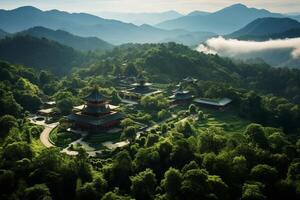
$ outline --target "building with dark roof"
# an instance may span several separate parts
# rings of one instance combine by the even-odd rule
[[[193,100],[193,102],[199,105],[203,105],[202,106],[215,108],[222,109],[229,105],[232,101],[232,100],[228,98],[214,99],[201,98],[197,98]]]
[[[111,107],[107,102],[104,96],[100,93],[98,88],[96,86],[91,93],[87,96],[83,98],[86,102],[86,103],[82,108],[82,109],[78,111],[78,110],[71,114],[67,116],[66,115],[66,119],[70,121],[73,125],[76,128],[87,129],[92,130],[105,129],[113,127],[119,124],[121,120],[124,117],[123,114],[115,110],[111,109]]]
[[[183,82],[191,84],[192,83],[198,82],[197,81],[197,79],[190,77],[185,77],[187,78],[183,79]]]
[[[172,103],[177,104],[182,104],[192,102],[190,101],[194,98],[194,94],[193,96],[190,91],[186,90],[185,91],[180,83],[178,87],[175,91],[174,89],[174,93],[173,95],[169,97],[171,99]]]
[[[139,100],[142,96],[152,95],[161,93],[161,91],[151,87],[152,85],[152,83],[147,82],[145,78],[141,75],[139,75],[136,79],[135,83],[131,84],[129,89],[128,89],[121,91],[120,96],[125,99]]]

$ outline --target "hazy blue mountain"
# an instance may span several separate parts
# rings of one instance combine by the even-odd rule
[[[298,21],[288,18],[259,18],[250,23],[241,29],[229,35],[228,36],[228,37],[233,38],[245,38],[249,37],[266,36],[274,34],[278,34],[286,32],[291,30],[292,29],[300,29],[300,24]]]
[[[289,16],[291,18],[296,20],[300,22],[300,13],[299,15]]]
[[[190,12],[190,13],[186,15],[189,16],[195,16],[200,15],[198,16],[203,16],[211,14],[210,12],[200,11],[192,11],[194,12]]]
[[[84,37],[98,37],[110,43],[117,44],[132,42],[137,42],[141,43],[150,42],[157,42],[169,37],[174,37],[186,32],[182,30],[167,31],[147,25],[136,26],[136,25],[129,23],[124,23],[120,21],[104,19],[93,15],[82,13],[69,13],[56,10],[46,11],[42,11],[33,7],[22,7],[12,10],[0,10],[0,28],[15,33],[37,26],[41,26],[55,30],[62,30]]]
[[[104,18],[111,19],[119,20],[125,22],[132,23],[138,25],[146,24],[153,25],[164,21],[178,18],[182,16],[184,16],[183,15],[175,11],[165,11],[167,12],[151,13],[131,13],[111,12],[106,12],[94,13],[97,15]]]
[[[184,44],[185,45],[194,47],[207,40],[210,38],[217,36],[217,34],[209,32],[190,32],[192,33],[188,33],[177,36],[173,38],[168,38],[163,41],[164,42],[175,42],[180,44]]]
[[[9,35],[8,33],[3,30],[0,29],[0,39],[2,39]]]
[[[251,59],[258,58],[263,60],[270,65],[274,67],[286,67],[300,69],[299,67],[300,65],[300,59],[298,58],[292,58],[291,55],[291,50],[289,49],[271,49],[273,50],[269,50],[252,53],[245,54],[236,56],[235,58],[238,59],[246,60]]]
[[[180,17],[180,18],[163,22],[157,25],[157,27],[167,29],[184,29],[190,31],[203,31],[212,32],[220,34],[227,34],[239,29],[254,20],[258,18],[267,17],[283,17],[283,15],[275,13],[272,13],[268,11],[263,9],[249,8],[244,5],[240,4],[236,4],[231,6],[210,14],[202,16],[203,15],[196,15]]]
[[[60,30],[56,30],[56,31],[46,28],[42,27],[35,27],[18,33],[16,34],[21,35],[29,35],[40,38],[47,38],[47,39],[55,41],[67,46],[71,47],[77,50],[83,51],[104,50],[111,50],[114,46],[98,38],[94,37],[85,37],[87,38],[76,36],[65,31]]]
[[[0,59],[8,61],[15,64],[20,64],[40,69],[45,69],[51,71],[55,73],[60,74],[64,73],[68,71],[73,67],[78,67],[83,65],[83,63],[88,64],[88,56],[82,53],[77,51],[70,47],[65,46],[53,41],[46,39],[45,38],[41,39],[27,35],[28,36],[22,36],[8,37],[4,39],[0,40]]]

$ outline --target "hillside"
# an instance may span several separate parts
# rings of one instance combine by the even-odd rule
[[[266,10],[262,10],[254,8],[249,8],[241,4],[236,4],[231,6],[210,14],[206,15],[190,15],[182,17],[176,19],[163,22],[157,25],[157,27],[167,29],[184,29],[190,31],[203,31],[212,32],[220,34],[227,34],[232,32],[241,28],[252,21],[258,18],[265,17],[282,17],[282,14],[272,13]]]
[[[29,35],[35,37],[41,38],[45,38],[58,42],[62,44],[73,48],[80,51],[91,51],[98,50],[102,51],[111,50],[114,46],[98,38],[94,37],[80,37],[61,30],[56,30],[56,31],[42,27],[35,27],[24,31],[17,33],[17,35]]]
[[[4,38],[9,35],[8,33],[0,29],[0,39]]]
[[[137,44],[131,45],[123,45],[114,49],[112,52],[108,52],[105,56],[110,58],[112,65],[119,66],[124,63],[136,65],[137,70],[145,72],[154,82],[177,82],[188,76],[192,76],[201,80],[223,83],[229,83],[238,87],[242,87],[249,89],[253,89],[286,97],[291,99],[298,98],[300,91],[299,84],[300,86],[300,70],[284,68],[274,68],[264,63],[250,63],[252,64],[235,62],[227,58],[222,58],[217,55],[206,55],[193,50],[185,46],[173,43],[166,44],[147,44],[141,45]],[[113,67],[108,68],[106,64],[101,64],[97,67],[93,66],[82,70],[82,76],[89,77],[102,71],[106,72],[109,71],[113,72]],[[294,89],[294,91],[289,88],[290,85],[297,85]],[[127,72],[126,68],[122,68],[118,71]],[[275,58],[282,59],[276,53]]]
[[[93,15],[82,13],[69,13],[57,10],[43,11],[33,7],[22,7],[12,10],[0,10],[0,28],[13,33],[23,31],[32,27],[41,26],[55,30],[63,30],[82,37],[98,37],[110,43],[115,44],[134,42],[144,43],[147,42],[158,42],[166,38],[175,36],[187,32],[180,30],[168,31],[153,27],[149,25],[145,25],[137,26],[133,24],[120,22],[122,21],[104,19]]]
[[[192,48],[209,39],[213,37],[217,36],[217,34],[210,32],[190,32],[192,33],[187,33],[180,35],[177,36],[173,38],[168,38],[162,41],[163,42],[171,42],[175,41],[177,43],[185,45],[192,47]]]
[[[15,37],[11,37],[0,40],[0,59],[8,61],[12,63],[25,65],[40,69],[45,69],[53,72],[58,74],[65,73],[71,70],[74,66],[78,67],[85,63],[89,61],[88,57],[83,54],[76,51],[73,48],[64,46],[56,42],[45,39],[39,39],[34,37],[28,36],[17,36]]]
[[[246,26],[239,30],[228,35],[229,38],[238,38],[255,37],[259,37],[266,36],[274,34],[278,34],[282,33],[287,32],[293,29],[298,29],[300,28],[300,24],[298,21],[288,18],[259,18],[248,24]]]

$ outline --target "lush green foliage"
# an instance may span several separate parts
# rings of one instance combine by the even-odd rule
[[[1,105],[0,114],[0,186],[3,191],[0,195],[0,199],[104,199],[159,199],[163,200],[196,199],[241,199],[245,200],[256,199],[300,199],[300,164],[299,160],[300,150],[299,128],[300,114],[297,102],[299,74],[298,70],[273,69],[264,65],[235,64],[229,60],[213,56],[205,56],[180,45],[179,44],[133,45],[123,46],[108,54],[111,58],[75,72],[58,80],[48,71],[35,71],[24,67],[1,63],[0,84]],[[166,87],[165,94],[142,98],[139,105],[133,108],[127,107],[121,108],[123,112],[128,114],[121,124],[124,129],[122,136],[130,141],[130,145],[112,150],[105,150],[96,158],[87,157],[85,150],[79,150],[79,155],[72,157],[61,153],[59,148],[46,149],[37,142],[42,127],[30,125],[25,116],[29,110],[35,112],[44,96],[57,101],[56,115],[57,119],[71,111],[73,105],[79,105],[83,102],[80,98],[86,95],[93,85],[101,85],[100,89],[109,100],[119,103],[120,99],[115,89],[116,81],[114,75],[118,71],[125,74],[144,73],[147,77],[164,82],[173,81]],[[200,79],[197,83],[183,86],[195,95],[211,98],[228,97],[234,100],[229,110],[208,112],[194,105],[171,108],[166,97],[171,94],[175,81],[188,75],[192,75]],[[105,140],[115,137],[120,138],[121,132],[109,135],[90,135],[87,139],[99,146]],[[135,122],[141,122],[154,127],[150,130],[139,132],[140,137],[136,138],[139,124]],[[227,117],[228,124],[218,126],[214,123],[220,116]],[[244,127],[231,128],[236,120]],[[279,96],[268,95],[264,93],[273,93]],[[126,61],[131,62],[126,65],[120,65]],[[230,84],[223,83],[230,80]],[[236,116],[230,118],[231,113]]]

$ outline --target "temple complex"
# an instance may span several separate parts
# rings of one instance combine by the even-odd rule
[[[121,91],[120,96],[125,99],[138,100],[143,96],[150,95],[158,94],[162,92],[161,91],[151,87],[152,85],[152,83],[146,82],[145,78],[141,75],[137,77],[135,83],[131,84],[129,89],[128,89]]]
[[[72,123],[74,128],[77,128],[91,130],[107,129],[118,125],[123,118],[123,114],[115,110],[116,107],[108,104],[104,96],[100,93],[98,88],[96,86],[91,93],[83,99],[86,101],[86,104],[75,109],[74,113],[71,114],[65,117]]]

